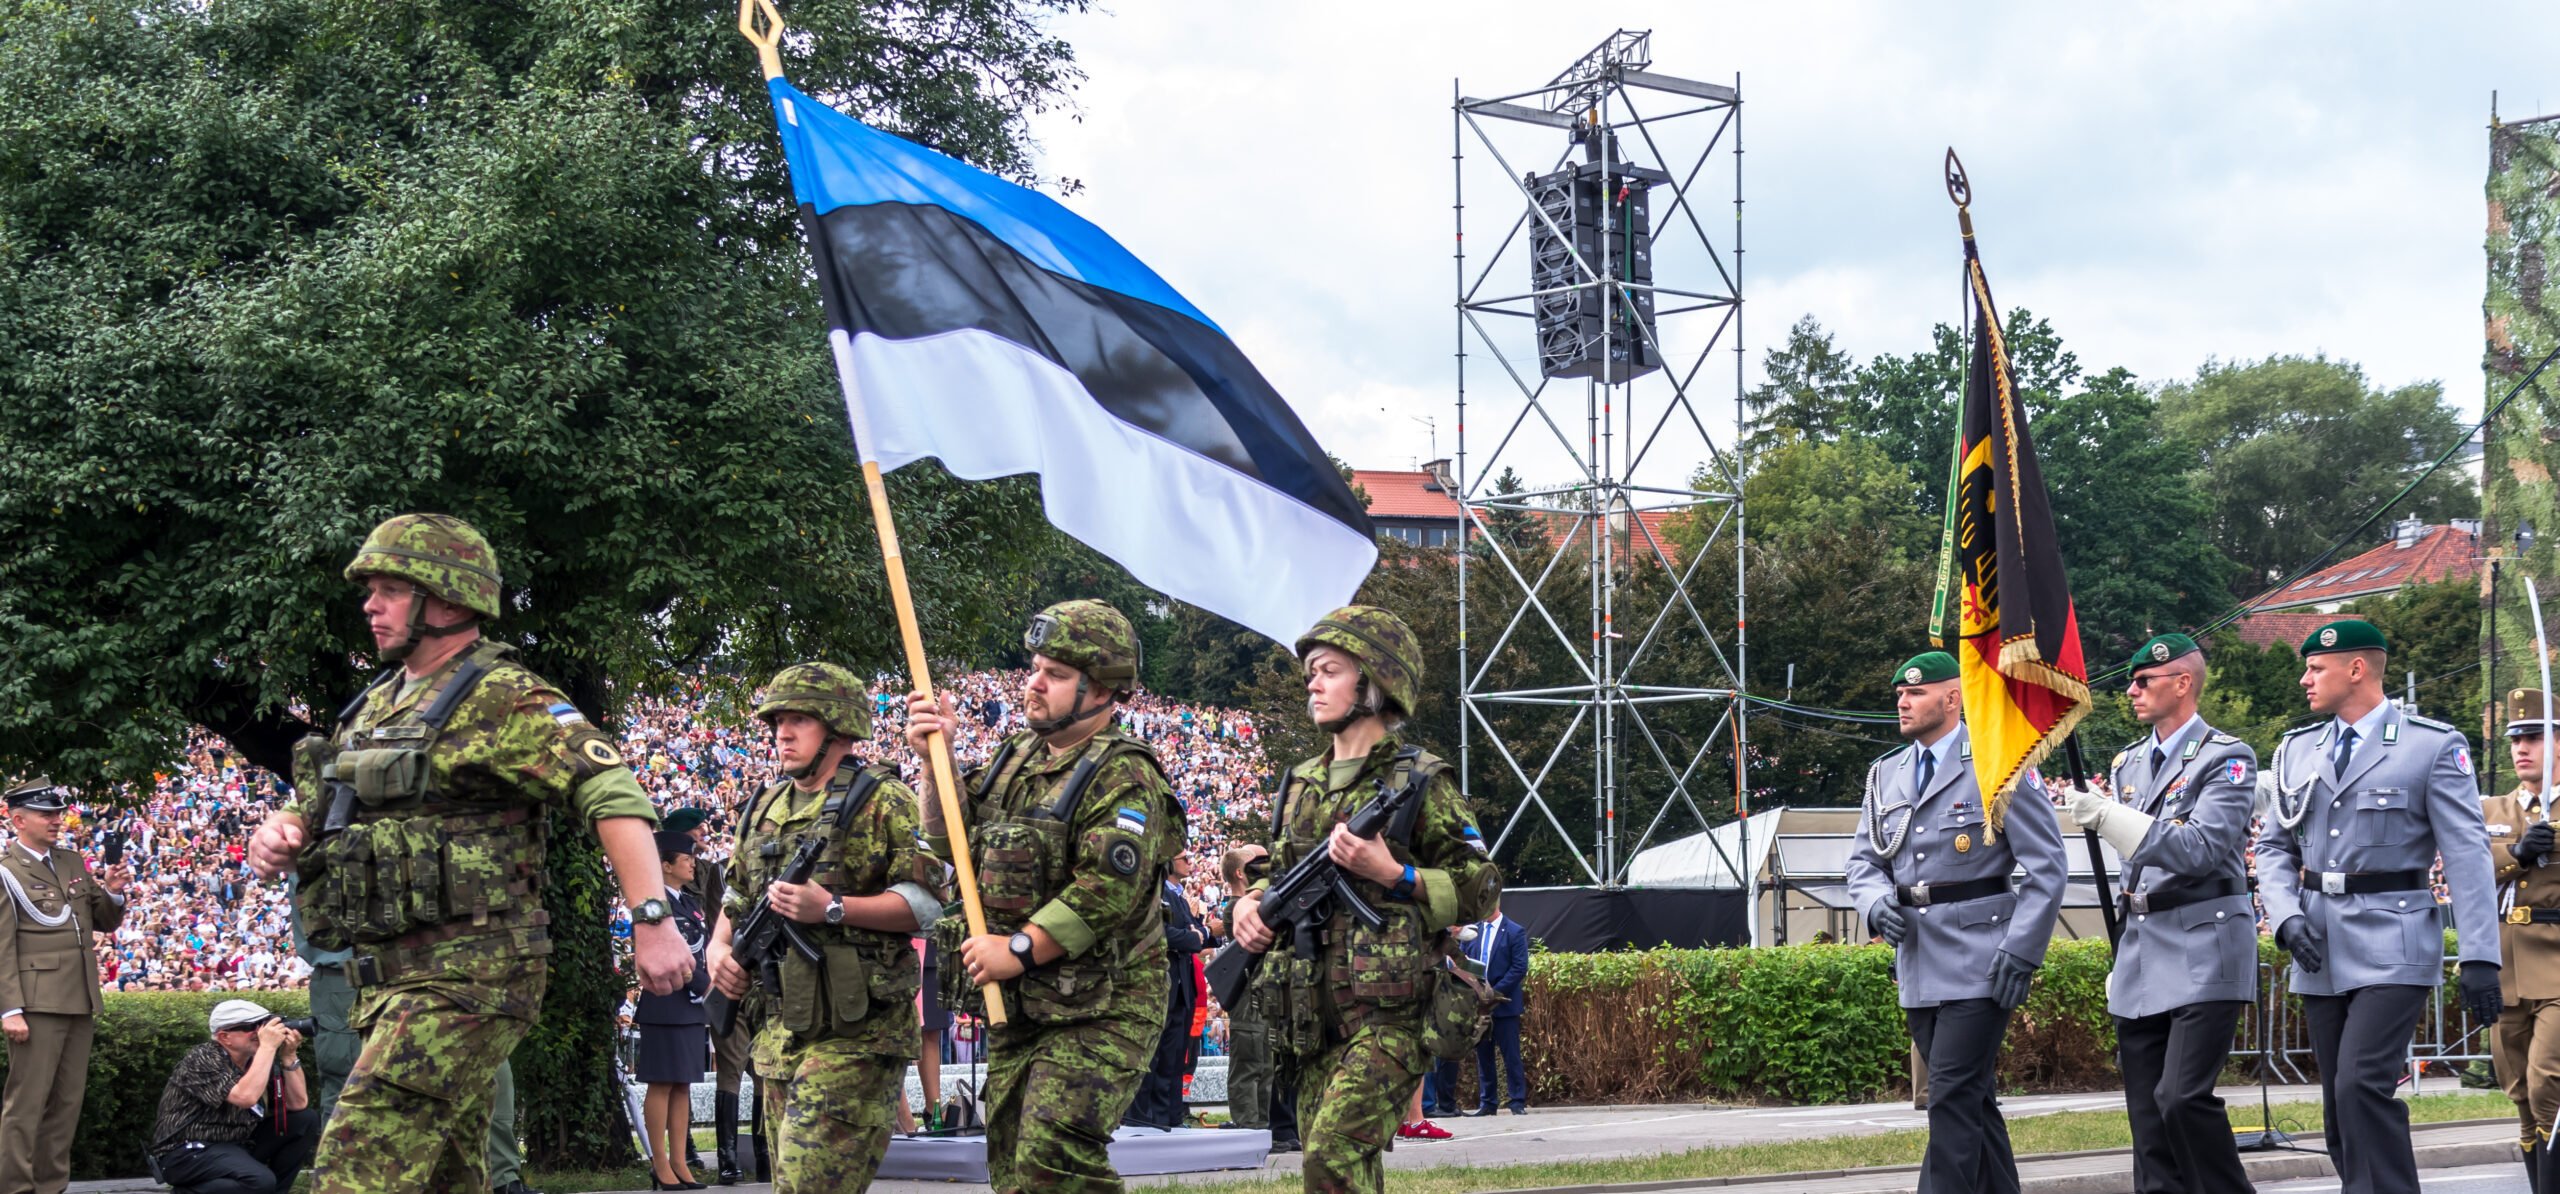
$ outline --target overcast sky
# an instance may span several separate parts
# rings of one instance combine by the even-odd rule
[[[1858,359],[1925,348],[1931,324],[1956,317],[1960,250],[1939,164],[1950,143],[1963,155],[1975,187],[1974,215],[1998,301],[2047,316],[2086,367],[2126,366],[2150,382],[2191,375],[2202,361],[2319,352],[2358,362],[2381,385],[2439,380],[2459,408],[2479,410],[2486,131],[2492,89],[2509,120],[2560,109],[2560,7],[2538,4],[1786,4],[1234,3],[1223,0],[1124,0],[1057,23],[1089,74],[1073,111],[1037,121],[1044,173],[1083,181],[1071,205],[1121,240],[1235,337],[1329,448],[1361,467],[1407,468],[1431,449],[1453,450],[1452,83],[1476,97],[1542,85],[1617,27],[1652,28],[1655,72],[1742,85],[1745,213],[1744,343],[1750,378],[1793,320],[1810,312]],[[1470,452],[1478,462],[1525,405],[1479,344],[1470,344]],[[1522,203],[1470,133],[1467,180],[1471,250],[1490,250]],[[1720,442],[1731,419],[1734,368],[1729,352],[1692,391]],[[1552,162],[1563,134],[1526,125],[1502,128],[1497,143],[1522,170]],[[1533,424],[1518,458],[1534,480],[1561,479],[1561,447]],[[1693,198],[1730,213],[1732,157],[1722,156]],[[1645,472],[1684,474],[1703,449],[1666,440]],[[1665,339],[1691,357],[1708,330],[1693,321]],[[1668,398],[1658,381],[1635,398],[1646,424]],[[1526,279],[1517,251],[1487,289]],[[1664,284],[1683,263],[1666,248]],[[1578,415],[1582,398],[1549,389]]]

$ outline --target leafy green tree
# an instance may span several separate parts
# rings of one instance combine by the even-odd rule
[[[1851,410],[1856,400],[1856,361],[1836,347],[1833,337],[1808,313],[1791,326],[1785,343],[1764,353],[1764,383],[1744,395],[1743,447],[1746,458],[1755,459],[1764,451],[1789,438],[1827,442],[1858,421]]]
[[[2161,426],[2200,455],[2199,482],[2211,508],[2208,526],[2214,540],[2238,566],[2230,591],[2234,597],[2251,597],[2360,523],[2416,477],[2425,464],[2463,434],[2464,424],[2434,381],[2386,389],[2371,385],[2356,365],[2323,357],[2275,356],[2262,361],[2205,365],[2194,379],[2165,385],[2158,395]],[[2433,523],[2477,514],[2479,496],[2460,469],[2443,469],[2431,475],[2391,509]]]
[[[1782,550],[1849,527],[1875,527],[1881,548],[1899,562],[1934,557],[1933,524],[1923,520],[1915,503],[1916,488],[1907,470],[1889,458],[1875,441],[1854,434],[1834,440],[1780,440],[1756,459],[1743,486],[1749,539]],[[1701,507],[1684,513],[1665,530],[1687,552],[1696,550],[1724,511],[1722,507]],[[1702,473],[1692,484],[1708,488],[1710,478]]]
[[[495,4],[470,0],[140,0],[13,6],[0,31],[0,541],[0,770],[40,769],[83,786],[147,778],[174,759],[186,725],[204,724],[268,769],[357,687],[361,619],[339,570],[371,524],[399,510],[448,511],[489,533],[507,570],[506,614],[492,628],[596,717],[715,653],[753,675],[810,656],[875,667],[894,658],[886,595],[767,96],[726,0]],[[1041,19],[1076,0],[936,4],[802,0],[784,54],[797,82],[882,126],[1017,178],[1030,174],[1026,122],[1076,81],[1072,56]],[[558,947],[544,1022],[517,1057],[533,1154],[542,1164],[595,1166],[628,1158],[614,1091],[598,1068],[620,988],[604,960],[601,863],[583,833],[556,838],[550,901]],[[1012,609],[1013,579],[1044,521],[1028,483],[964,486],[921,469],[895,479],[900,527],[928,628],[957,642]]]

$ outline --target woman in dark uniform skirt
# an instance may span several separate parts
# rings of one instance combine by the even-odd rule
[[[708,1047],[707,1023],[702,1003],[708,990],[707,969],[702,960],[709,933],[705,913],[697,899],[682,890],[695,872],[694,841],[689,833],[660,831],[655,836],[671,908],[670,918],[697,959],[693,977],[686,987],[664,996],[641,994],[633,1017],[639,1036],[634,1077],[645,1085],[644,1114],[653,1167],[653,1189],[704,1190],[686,1166],[690,1136],[690,1088],[704,1073]]]

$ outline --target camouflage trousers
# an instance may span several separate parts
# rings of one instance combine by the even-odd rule
[[[322,1137],[314,1163],[313,1194],[387,1194],[410,1192],[489,1190],[486,1149],[496,1074],[532,1026],[531,1018],[498,1010],[497,1003],[538,1006],[544,971],[537,960],[530,965],[531,993],[441,982],[361,992],[358,1018],[365,1042]]]
[[[987,1157],[991,1184],[996,1194],[1118,1192],[1125,1188],[1107,1156],[1111,1137],[1136,1095],[1155,1050],[1166,1003],[1158,991],[1147,991],[1156,1014],[1131,1011],[1069,1025],[1029,1025],[1018,1019],[1007,1027],[990,1029],[983,1110],[987,1128]]]
[[[758,1050],[758,1091],[775,1144],[774,1191],[778,1194],[827,1194],[868,1189],[885,1155],[894,1115],[894,1100],[902,1098],[907,1058],[860,1051],[841,1041],[819,1041],[781,1048],[768,1067],[766,1050]]]
[[[1384,1190],[1382,1153],[1388,1148],[1428,1064],[1418,1019],[1385,1020],[1382,1016],[1359,1027],[1343,1042],[1301,1059],[1299,1105],[1304,1154],[1302,1173],[1305,1190],[1315,1194],[1367,1194]]]

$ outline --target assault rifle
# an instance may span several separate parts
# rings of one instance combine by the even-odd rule
[[[770,907],[768,898],[760,897],[732,930],[731,957],[748,974],[762,977],[768,990],[780,990],[779,969],[784,956],[780,947],[784,944],[814,965],[823,962],[822,952],[799,925]],[[813,833],[804,837],[784,868],[779,882],[797,885],[810,881],[827,843],[825,835]],[[739,1005],[715,987],[705,999],[704,1008],[712,1040],[725,1039],[735,1028]]]
[[[1372,930],[1385,927],[1383,915],[1360,896],[1321,844],[1267,888],[1257,907],[1260,918],[1276,938],[1289,937],[1294,957],[1311,960],[1317,956],[1316,933],[1336,913],[1336,901]],[[1238,945],[1223,950],[1207,965],[1206,983],[1223,1008],[1241,1008],[1264,956]],[[1391,787],[1382,781],[1380,793],[1345,823],[1349,833],[1362,838],[1375,839],[1409,803],[1420,799],[1423,784],[1417,782]]]

